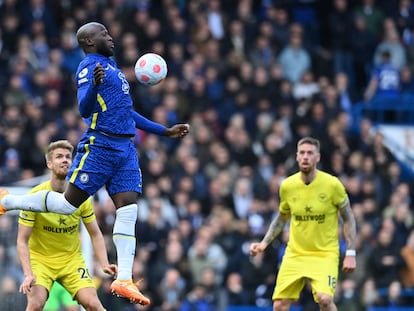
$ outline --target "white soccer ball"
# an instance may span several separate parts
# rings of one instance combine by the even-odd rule
[[[135,65],[135,74],[139,82],[144,85],[149,86],[158,84],[162,82],[166,78],[167,72],[167,66],[166,62],[163,57],[155,53],[146,53],[140,57],[137,61]]]

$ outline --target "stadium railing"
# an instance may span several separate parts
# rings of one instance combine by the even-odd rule
[[[353,126],[358,126],[361,119],[368,118],[375,124],[382,124],[386,123],[406,125],[409,124],[414,124],[414,94],[402,94],[401,96],[393,99],[377,97],[369,102],[359,102],[354,104],[352,109],[353,121]]]

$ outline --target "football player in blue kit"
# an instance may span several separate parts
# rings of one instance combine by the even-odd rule
[[[105,186],[116,208],[116,215],[113,231],[113,239],[117,252],[118,274],[111,286],[112,293],[143,305],[150,305],[150,300],[139,291],[138,286],[132,279],[132,270],[136,247],[135,228],[138,207],[137,202],[142,189],[142,178],[133,138],[137,128],[152,133],[173,138],[183,137],[189,133],[189,124],[177,124],[171,127],[167,127],[149,120],[133,110],[133,104],[130,94],[130,86],[125,76],[111,57],[114,55],[114,42],[105,26],[95,21],[82,25],[77,32],[77,40],[86,55],[84,60],[79,65],[76,75],[78,105],[80,114],[89,127],[83,134],[77,147],[77,153],[67,177],[68,185],[64,193],[43,190],[33,194],[19,195],[11,195],[4,188],[0,192],[0,215],[9,210],[17,209],[38,212],[51,212],[63,214],[72,214],[85,201],[102,187]]]

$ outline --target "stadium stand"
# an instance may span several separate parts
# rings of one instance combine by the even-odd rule
[[[294,159],[295,141],[306,134],[323,140],[321,167],[340,178],[349,192],[358,227],[358,269],[353,275],[341,275],[335,299],[339,309],[357,311],[414,311],[414,269],[400,254],[404,246],[414,255],[414,242],[408,238],[414,229],[414,145],[410,137],[414,121],[414,6],[411,0],[225,0],[140,0],[94,1],[0,0],[0,187],[33,186],[45,172],[44,149],[53,139],[69,139],[75,146],[85,125],[77,111],[74,70],[83,56],[76,42],[75,33],[80,24],[94,20],[104,23],[113,37],[116,47],[115,56],[129,82],[137,111],[161,123],[189,122],[192,127],[192,134],[178,143],[137,132],[136,143],[139,152],[144,182],[143,207],[137,225],[138,246],[134,271],[134,278],[143,277],[142,291],[149,294],[153,303],[147,310],[180,311],[191,304],[196,286],[201,284],[208,289],[201,302],[204,310],[237,311],[252,310],[271,311],[271,294],[285,242],[283,236],[268,249],[262,261],[252,262],[246,251],[248,244],[263,234],[278,207],[279,182],[295,169]],[[16,259],[17,215],[9,214],[0,218],[0,311],[23,305],[25,297],[16,291],[24,276]],[[164,55],[169,67],[168,77],[160,86],[148,88],[139,85],[134,77],[133,66],[138,57],[149,50]],[[379,82],[369,101],[365,95],[372,79],[378,79],[379,54],[388,50],[395,75],[397,96],[390,99],[385,85]],[[114,209],[103,189],[94,198],[96,214],[108,244],[109,256],[115,258],[111,235]],[[100,299],[109,311],[137,310],[133,306],[111,295],[108,290],[108,280],[98,271],[94,271]],[[307,287],[295,310],[316,310],[311,294]],[[195,243],[200,239],[205,240],[206,254],[202,260],[197,257]],[[391,247],[382,245],[378,238],[381,230],[391,237]],[[393,260],[377,262],[373,251],[379,249]]]

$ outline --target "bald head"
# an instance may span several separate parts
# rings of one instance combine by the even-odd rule
[[[79,44],[83,49],[87,44],[88,39],[89,39],[93,38],[96,33],[100,31],[105,29],[105,26],[99,23],[95,22],[90,22],[80,27],[77,32],[77,39]]]
[[[77,32],[77,40],[80,46],[86,54],[91,53],[96,53],[101,54],[107,56],[113,56],[113,41],[106,28],[103,24],[96,22],[90,22],[80,27]]]

